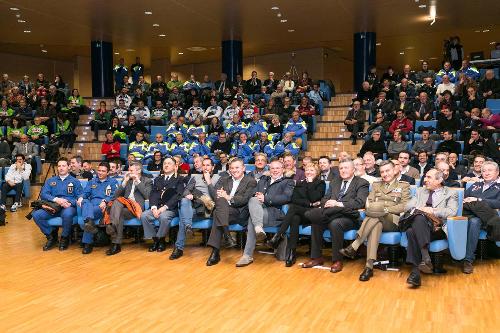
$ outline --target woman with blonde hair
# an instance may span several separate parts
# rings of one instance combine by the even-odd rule
[[[268,243],[271,248],[277,248],[289,227],[290,229],[290,234],[287,245],[286,254],[286,267],[292,266],[296,261],[296,249],[299,236],[299,225],[311,224],[304,215],[307,211],[320,205],[320,201],[325,193],[325,182],[318,177],[320,173],[319,168],[317,164],[310,163],[304,166],[305,174],[305,179],[297,182],[293,192],[291,202],[289,205],[288,211],[284,218],[279,230]]]

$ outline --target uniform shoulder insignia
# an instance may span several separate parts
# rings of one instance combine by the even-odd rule
[[[398,183],[403,184],[411,185],[410,184],[410,183],[406,181],[402,180],[399,180]]]

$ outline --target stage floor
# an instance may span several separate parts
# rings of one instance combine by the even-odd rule
[[[147,252],[147,245],[126,242],[118,255],[106,257],[104,248],[95,248],[92,254],[83,256],[78,245],[73,244],[67,251],[61,252],[56,249],[46,252],[41,251],[45,240],[33,222],[25,219],[27,211],[25,207],[15,214],[7,213],[8,224],[0,229],[0,332],[239,332],[483,332],[498,332],[500,328],[500,317],[497,310],[500,299],[500,260],[485,260],[476,264],[474,275],[463,275],[458,265],[447,264],[448,274],[441,276],[423,276],[422,287],[417,290],[410,290],[405,282],[410,269],[405,265],[399,272],[375,270],[375,276],[368,282],[359,282],[358,277],[363,268],[363,259],[346,262],[342,272],[335,274],[319,269],[301,269],[298,264],[308,259],[305,255],[306,247],[302,249],[296,266],[287,268],[270,255],[256,253],[253,265],[236,269],[235,264],[241,254],[240,250],[222,250],[222,262],[212,267],[204,266],[210,249],[198,246],[199,239],[190,240],[183,257],[175,261],[167,260],[172,248],[160,254]]]

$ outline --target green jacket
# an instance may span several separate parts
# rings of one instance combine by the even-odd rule
[[[68,103],[70,103],[70,104],[74,101],[75,104],[79,106],[85,105],[84,104],[84,102],[82,97],[80,96],[76,97],[70,96],[68,99]]]
[[[55,136],[58,137],[63,134],[67,134],[69,132],[73,132],[73,129],[71,128],[71,124],[69,120],[66,120],[62,123],[57,122],[57,126]]]
[[[15,111],[11,108],[7,108],[7,110],[5,111],[2,109],[0,109],[0,116],[6,116],[10,117],[13,116],[14,112]]]
[[[42,124],[38,125],[34,124],[35,125],[30,126],[27,132],[27,135],[31,137],[34,136],[43,136],[48,135],[48,130],[47,126]]]
[[[16,136],[20,136],[20,135],[25,133],[26,129],[25,127],[18,128],[14,128],[9,126],[7,128],[7,136],[15,135]]]
[[[94,113],[94,120],[103,121],[105,121],[109,123],[111,122],[111,112],[108,111],[103,113],[97,112]]]

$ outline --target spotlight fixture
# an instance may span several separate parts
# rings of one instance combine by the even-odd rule
[[[155,24],[154,22],[153,27],[159,27],[160,25],[156,23]]]
[[[271,10],[279,10],[279,7],[275,6],[271,7]]]
[[[490,30],[488,29],[486,29],[482,31],[483,33],[490,32]]]
[[[134,49],[126,49],[127,52],[133,52],[136,50]]]
[[[119,55],[119,52],[114,52],[115,55]]]
[[[145,11],[144,14],[147,15],[152,15],[153,14],[152,11]]]
[[[13,11],[19,11],[19,8],[15,7],[10,7],[10,10]]]
[[[403,51],[398,54],[403,55],[406,53]]]
[[[31,33],[31,30],[24,30],[24,33]]]
[[[424,4],[417,6],[422,9],[426,8],[428,6]]]
[[[289,34],[290,33],[295,32],[295,29],[288,29]]]
[[[494,45],[498,42],[493,42],[495,41],[491,42],[490,41],[490,45]]]
[[[164,34],[160,34],[157,36],[162,37],[166,37],[166,35]]]
[[[429,17],[431,21],[430,25],[432,26],[436,21],[437,11],[436,5],[436,1],[434,0],[432,2],[431,0],[431,5],[429,11]]]
[[[45,49],[41,49],[42,54],[43,53],[47,53],[48,51]]]
[[[482,31],[478,30],[473,31],[476,33],[480,33]]]
[[[381,46],[382,44],[383,43],[380,42],[376,43],[376,46]]]
[[[283,16],[282,15],[281,13],[277,13],[277,17],[279,18]]]
[[[184,53],[183,52],[179,52],[178,55],[183,55]]]
[[[20,19],[18,19],[17,22],[20,23],[24,23],[27,21]]]
[[[287,19],[281,19],[280,22],[282,23],[286,23],[287,21]]]

